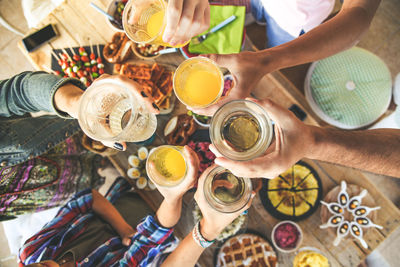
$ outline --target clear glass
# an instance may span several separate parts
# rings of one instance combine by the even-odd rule
[[[139,142],[147,140],[154,134],[157,124],[157,120],[155,114],[149,113],[147,109],[141,101],[138,101],[131,91],[122,84],[116,81],[110,80],[99,80],[87,89],[84,93],[81,99],[78,117],[79,124],[85,134],[94,139],[103,141],[126,142]]]
[[[252,190],[252,185],[250,179],[248,178],[237,177],[228,170],[220,166],[216,166],[215,168],[210,171],[204,182],[204,191],[205,197],[211,207],[221,212],[228,213],[233,213],[238,211],[244,207],[250,201]]]
[[[152,181],[154,183],[160,186],[168,187],[172,187],[177,185],[181,183],[185,177],[187,172],[187,166],[185,157],[183,153],[183,147],[177,146],[164,145],[152,149],[148,157],[146,164],[146,171],[148,176]]]
[[[271,121],[268,115],[261,106],[251,101],[245,100],[235,100],[225,104],[219,108],[211,119],[210,128],[210,139],[215,147],[223,156],[232,160],[241,161],[245,161],[253,159],[264,153],[270,144],[273,136],[273,130]]]
[[[124,30],[127,36],[135,43],[160,45],[165,46],[171,46],[163,41],[162,38],[166,24],[166,17],[165,15],[167,6],[167,2],[163,0],[131,0],[125,5],[122,21]],[[172,47],[184,47],[188,42],[184,44],[175,46]]]
[[[195,57],[186,60],[180,64],[174,74],[173,81],[173,86],[175,94],[180,101],[187,106],[195,108],[203,108],[213,104],[220,98],[223,92],[224,82],[223,74],[217,64],[213,61],[204,57]]]

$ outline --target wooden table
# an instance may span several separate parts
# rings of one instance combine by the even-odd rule
[[[378,213],[378,217],[375,223],[384,226],[384,230],[372,229],[364,237],[369,246],[366,250],[356,241],[343,239],[339,246],[334,247],[332,243],[334,236],[319,228],[321,221],[319,216],[320,208],[309,218],[299,223],[305,234],[302,246],[312,246],[321,250],[328,258],[332,266],[356,266],[400,225],[400,211],[360,172],[353,169],[305,159],[318,173],[322,181],[324,194],[337,185],[343,180],[366,188],[377,204],[383,208]],[[53,22],[60,33],[59,37],[50,43],[43,46],[33,53],[28,53],[20,46],[23,52],[37,70],[41,70],[50,67],[51,56],[50,51],[54,49],[78,45],[78,39],[82,40],[83,45],[89,45],[89,38],[93,44],[104,43],[110,40],[114,32],[106,22],[104,17],[100,15],[89,6],[90,0],[68,0],[55,10],[46,18],[42,21],[40,27]],[[311,111],[303,95],[279,72],[265,75],[253,92],[254,96],[261,99],[269,97],[286,108],[295,103],[305,111],[308,115],[305,122],[314,125],[319,125],[320,121]],[[258,195],[249,211],[248,229],[255,230],[270,240],[271,228],[279,221],[274,218],[264,209]],[[191,211],[186,208],[191,204],[193,192],[185,195],[182,217],[176,228],[176,235],[181,238],[191,231],[193,221]],[[121,152],[111,158],[112,162],[125,178],[128,166],[127,157],[135,151],[135,145],[129,145],[127,152]],[[142,196],[154,210],[157,209],[162,200],[161,195],[156,191],[139,191]],[[184,58],[177,54],[159,56],[157,62],[178,65]],[[213,260],[214,248],[209,248],[203,254],[199,261],[202,266],[213,266]],[[294,254],[286,254],[278,253],[280,266],[291,266]],[[160,125],[158,131],[159,141],[161,144],[163,124],[167,118],[164,114],[160,119]],[[92,0],[105,10],[109,0]],[[178,103],[174,113],[185,113],[184,107]],[[253,49],[251,42],[246,41],[246,49]]]

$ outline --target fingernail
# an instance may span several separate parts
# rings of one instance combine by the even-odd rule
[[[118,150],[123,151],[123,145],[119,143],[115,142],[117,143],[114,143],[113,147]]]
[[[143,91],[141,91],[141,95],[144,97],[148,97],[146,93]]]
[[[160,110],[160,108],[154,103],[152,103],[152,105],[155,109]]]

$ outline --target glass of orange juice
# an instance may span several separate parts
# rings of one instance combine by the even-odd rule
[[[174,91],[178,99],[184,104],[193,108],[204,108],[216,102],[221,97],[224,85],[223,75],[217,64],[213,61],[204,57],[195,57],[188,59],[181,63],[175,72],[173,80],[173,85]]]
[[[131,40],[137,43],[148,44],[153,44],[165,46],[172,46],[163,41],[162,38],[166,24],[166,17],[165,15],[167,6],[167,2],[164,0],[130,0],[125,6],[122,19],[124,31]],[[184,47],[188,42],[174,47]]]
[[[148,158],[146,164],[146,170],[147,174],[152,181],[152,182],[161,186],[168,187],[175,186],[182,182],[186,174],[187,167],[185,158],[183,152],[183,147],[178,146],[162,145],[151,150]]]

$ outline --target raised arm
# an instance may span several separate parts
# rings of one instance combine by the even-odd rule
[[[381,0],[345,0],[341,9],[337,15],[310,31],[291,41],[279,46],[256,52],[243,52],[238,54],[224,55],[208,55],[208,57],[216,61],[220,66],[228,68],[235,77],[236,84],[228,96],[214,105],[208,108],[200,110],[195,110],[196,113],[212,115],[218,107],[230,100],[241,99],[249,96],[251,92],[259,81],[264,75],[280,69],[310,62],[322,59],[354,46],[360,39],[363,34],[367,31]]]
[[[275,142],[270,146],[265,155],[256,159],[245,162],[238,162],[232,161],[223,157],[216,157],[215,163],[229,169],[237,176],[256,177],[274,178],[304,157],[333,163],[377,173],[396,177],[400,177],[400,130],[392,129],[382,129],[355,131],[347,131],[329,128],[323,128],[307,125],[298,120],[291,112],[284,108],[269,100],[259,101],[250,99],[260,104],[268,113],[275,122]],[[210,149],[217,153],[214,147],[210,145]]]
[[[215,240],[222,230],[244,211],[250,207],[255,193],[252,194],[252,198],[244,208],[237,212],[228,214],[219,212],[213,209],[208,203],[205,198],[203,188],[204,181],[208,173],[216,166],[211,166],[203,173],[199,179],[198,187],[195,194],[196,203],[198,204],[203,216],[197,229],[193,229],[178,246],[167,258],[162,265],[162,267],[189,266],[194,266],[207,246],[202,246],[197,242],[195,240],[194,236],[200,236],[207,241]]]
[[[181,216],[182,202],[183,195],[190,189],[194,186],[197,181],[197,177],[199,162],[198,158],[195,152],[187,146],[185,146],[183,152],[187,161],[188,170],[185,179],[181,183],[175,187],[163,187],[156,185],[159,192],[163,195],[164,199],[159,208],[156,214],[158,220],[161,225],[166,228],[171,228],[176,225],[179,220]]]
[[[64,91],[65,96],[70,93],[83,92],[82,89],[86,87],[78,80],[70,78],[61,78],[55,75],[42,72],[23,72],[9,79],[0,81],[0,116],[9,117],[15,115],[22,115],[29,112],[36,112],[40,111],[55,112],[62,116],[67,117],[67,111],[63,109],[65,106],[58,107],[55,103],[55,94],[59,91]]]

